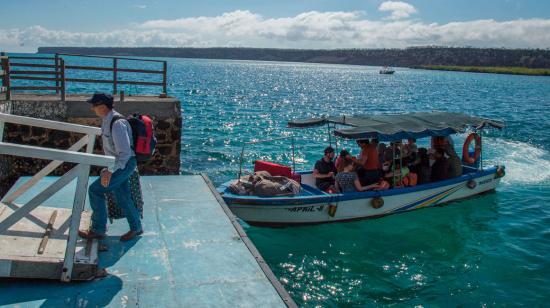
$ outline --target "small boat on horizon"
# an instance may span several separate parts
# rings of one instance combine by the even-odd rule
[[[463,147],[462,171],[460,176],[439,181],[411,186],[395,185],[395,176],[392,189],[339,193],[323,191],[316,187],[313,171],[294,171],[293,178],[298,174],[300,178],[300,191],[297,195],[274,197],[266,197],[236,194],[229,186],[237,180],[225,183],[217,189],[234,214],[251,225],[270,226],[287,226],[349,221],[383,216],[437,205],[478,195],[495,189],[500,180],[505,174],[505,166],[491,166],[483,169],[481,145],[481,133],[484,128],[504,128],[503,122],[457,113],[437,112],[419,112],[419,113],[367,116],[343,116],[289,121],[289,127],[302,128],[333,124],[335,136],[354,140],[377,139],[383,142],[396,142],[410,138],[419,139],[429,137],[444,137],[472,130]],[[469,147],[472,140],[475,140],[475,150],[472,154]],[[241,169],[244,152],[244,145],[241,155]],[[337,130],[336,125],[348,126]],[[292,157],[294,162],[294,140]],[[397,183],[402,183],[400,177]]]
[[[394,74],[395,72],[396,71],[387,66],[385,66],[378,72],[381,74]]]

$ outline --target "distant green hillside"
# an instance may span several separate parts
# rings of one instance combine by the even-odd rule
[[[422,66],[422,68],[427,69],[434,70],[457,71],[469,72],[484,73],[508,74],[523,75],[548,76],[550,76],[550,69],[538,69],[522,67],[490,67],[468,66]]]
[[[419,47],[400,49],[347,49],[325,50],[287,49],[241,48],[169,48],[143,47],[133,48],[111,47],[39,47],[38,53],[66,53],[152,57],[168,57],[191,58],[250,60],[301,62],[362,65],[408,67],[420,68],[425,67],[458,67],[499,67],[512,69],[516,67],[521,70],[516,73],[522,73],[521,68],[550,69],[550,50],[544,49],[508,49],[486,48]]]

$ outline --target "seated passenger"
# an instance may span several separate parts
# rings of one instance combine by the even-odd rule
[[[342,162],[343,170],[337,174],[335,178],[336,190],[337,192],[346,193],[350,192],[365,191],[371,187],[362,186],[360,182],[356,172],[353,171],[353,162],[349,160],[345,160]]]
[[[334,155],[334,149],[330,146],[325,149],[323,158],[317,161],[314,168],[313,172],[313,176],[316,180],[316,185],[320,190],[325,191],[334,190],[334,177],[337,171],[333,161]]]
[[[461,160],[456,153],[456,152],[453,147],[449,144],[445,146],[445,153],[447,154],[449,162],[450,168],[449,175],[451,178],[461,176],[462,174],[462,164]]]
[[[338,172],[342,172],[341,171],[343,167],[342,162],[345,160],[353,161],[353,159],[352,155],[345,149],[341,151],[335,162],[335,166]]]
[[[442,148],[437,148],[433,154],[433,158],[435,161],[431,168],[431,172],[430,181],[433,182],[449,179],[450,177],[449,170],[450,172],[450,167],[448,159],[445,156],[445,152]]]
[[[379,169],[382,170],[382,166],[384,161],[385,161],[384,156],[386,148],[386,144],[384,143],[379,143],[377,148],[379,155]]]
[[[428,152],[426,148],[420,148],[418,151],[418,159],[419,163],[415,165],[414,164],[414,168],[411,168],[411,172],[415,172],[418,176],[418,183],[421,184],[425,184],[430,182],[431,173],[430,162]]]
[[[385,179],[392,183],[395,188],[404,186],[403,179],[408,175],[410,171],[408,167],[404,166],[402,168],[400,160],[394,160],[394,167],[393,165],[394,170],[391,170],[384,175]]]

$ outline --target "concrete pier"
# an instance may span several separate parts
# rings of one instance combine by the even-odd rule
[[[127,222],[122,219],[109,226],[108,237],[102,242],[108,250],[99,254],[99,266],[107,268],[108,276],[88,282],[64,283],[48,280],[0,280],[0,305],[32,307],[98,306],[191,307],[273,307],[296,306],[276,279],[205,175],[197,176],[143,176],[141,180],[145,204],[143,225],[145,233],[138,239],[125,243],[119,242],[119,236],[128,230]],[[71,208],[75,187],[74,182],[64,188],[47,201],[43,206]],[[33,188],[29,195],[38,192],[54,181],[56,177],[46,177]],[[22,183],[20,179],[13,189]]]

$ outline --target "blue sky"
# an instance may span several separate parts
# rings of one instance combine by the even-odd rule
[[[0,21],[0,48],[10,51],[33,51],[36,47],[50,45],[83,46],[192,46],[196,47],[223,46],[314,48],[358,48],[403,47],[421,45],[469,45],[483,47],[550,47],[550,1],[542,0],[464,0],[460,1],[436,0],[385,1],[381,0],[281,0],[275,1],[213,0],[191,1],[161,0],[129,1],[81,0],[17,1],[3,0],[0,7],[4,13]]]

